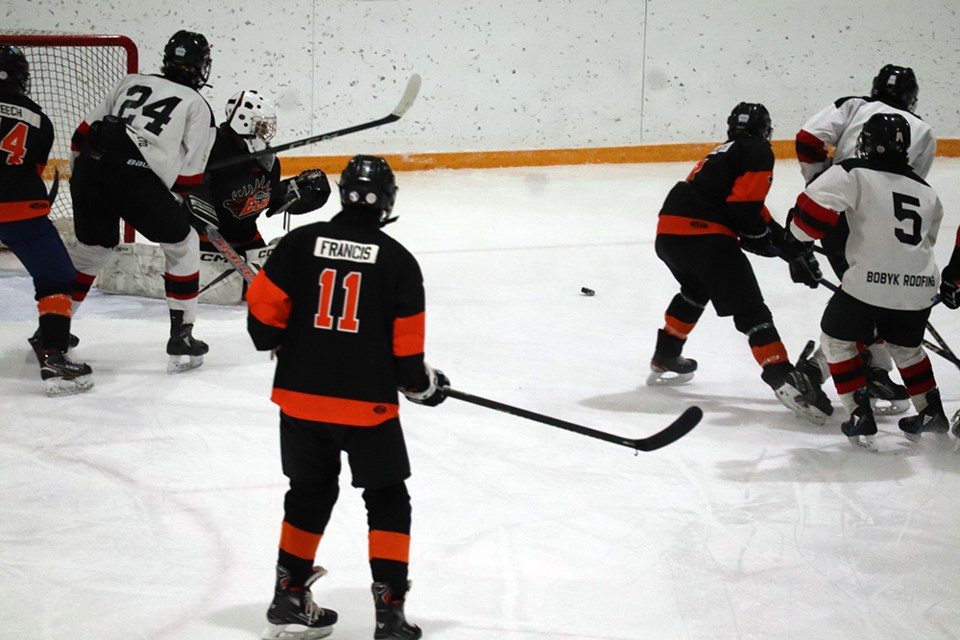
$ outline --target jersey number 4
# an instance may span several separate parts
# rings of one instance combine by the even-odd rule
[[[349,272],[343,277],[341,285],[345,293],[342,310],[339,317],[334,317],[332,313],[333,299],[338,276],[337,269],[327,268],[322,271],[319,278],[319,298],[318,311],[314,319],[314,326],[319,329],[342,331],[352,333],[357,333],[359,329],[358,305],[361,283],[362,273],[354,271]]]
[[[18,122],[4,138],[0,142],[0,151],[7,152],[6,164],[11,165],[21,165],[27,152],[26,143],[28,128],[26,124],[22,122]]]

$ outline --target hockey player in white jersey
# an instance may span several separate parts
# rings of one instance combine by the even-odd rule
[[[70,253],[77,271],[73,297],[74,313],[87,294],[95,278],[119,241],[119,221],[121,217],[149,240],[160,244],[165,255],[164,287],[171,318],[171,330],[166,349],[170,357],[168,371],[174,373],[199,366],[209,347],[191,335],[196,315],[199,284],[199,237],[192,224],[191,208],[198,204],[197,195],[190,192],[202,185],[205,168],[215,137],[215,122],[210,106],[197,91],[206,84],[211,66],[210,47],[204,35],[181,30],[172,36],[165,48],[161,75],[129,74],[81,124],[72,138],[75,160],[70,184],[78,243]]]
[[[930,126],[914,113],[919,89],[914,72],[911,68],[886,64],[873,80],[870,96],[841,98],[822,109],[806,121],[796,136],[795,144],[801,172],[807,185],[832,165],[857,157],[857,141],[864,123],[876,113],[900,114],[910,126],[911,140],[908,150],[909,164],[917,175],[926,180],[936,154],[936,139]],[[867,369],[868,387],[875,410],[886,413],[901,413],[909,408],[908,394],[903,387],[892,382],[888,374],[893,364],[883,343],[875,343],[864,353]],[[840,221],[821,241],[821,245],[835,273],[841,278],[848,265],[843,256],[849,229],[841,211]],[[822,352],[818,351],[814,358],[800,364],[800,368],[815,381],[824,379],[828,374]],[[831,146],[833,150],[832,159],[829,153]]]
[[[835,228],[844,211],[850,231],[844,256],[850,266],[843,274],[840,290],[832,296],[821,319],[821,341],[837,391],[850,416],[841,429],[854,443],[869,446],[877,429],[857,344],[869,344],[875,336],[885,341],[918,415],[900,419],[899,426],[909,439],[917,440],[923,432],[946,433],[948,425],[930,361],[922,346],[924,331],[941,281],[933,251],[944,211],[937,193],[907,164],[912,132],[908,121],[902,114],[876,113],[863,124],[858,143],[858,157],[835,164],[806,187],[791,211],[785,241],[804,250]]]

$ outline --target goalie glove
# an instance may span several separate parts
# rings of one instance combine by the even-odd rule
[[[442,371],[434,369],[428,364],[424,363],[425,372],[428,379],[428,387],[420,391],[415,391],[401,387],[399,389],[410,401],[427,406],[434,407],[445,401],[446,395],[444,389],[451,383]]]
[[[214,206],[202,198],[192,194],[183,195],[184,200],[184,204],[190,216],[190,223],[199,233],[204,234],[208,225],[218,229],[218,217]]]
[[[267,218],[280,213],[287,213],[291,215],[299,215],[321,208],[327,201],[332,192],[327,176],[322,170],[315,169],[302,172],[295,177],[282,181],[286,186],[283,204],[279,207],[266,213]]]

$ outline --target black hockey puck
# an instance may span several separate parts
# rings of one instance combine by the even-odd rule
[[[581,293],[586,296],[593,296],[595,295],[595,291],[591,289],[586,287],[582,287],[581,289]]]

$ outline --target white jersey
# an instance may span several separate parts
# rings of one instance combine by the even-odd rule
[[[208,103],[196,90],[156,75],[132,74],[125,77],[93,112],[88,115],[80,129],[85,132],[89,125],[108,115],[115,115],[126,124],[127,133],[137,146],[150,167],[168,188],[185,188],[201,183],[216,133],[216,127],[212,111]]]
[[[900,114],[905,118],[911,128],[911,142],[908,152],[908,161],[915,173],[925,180],[928,175],[936,153],[936,139],[930,126],[915,114],[889,105],[879,100],[862,97],[851,97],[841,99],[823,109],[805,122],[797,136],[798,149],[802,143],[820,146],[821,157],[825,157],[827,147],[832,145],[834,149],[832,165],[857,157],[857,140],[864,124],[870,117],[878,113]],[[831,159],[806,158],[798,152],[802,174],[807,183],[831,165]]]
[[[840,212],[844,212],[850,228],[845,253],[850,268],[842,276],[842,290],[865,303],[889,309],[918,310],[931,307],[938,290],[940,277],[933,251],[943,214],[941,201],[933,189],[906,166],[901,171],[870,161],[856,159],[834,165],[809,185],[799,197],[789,229],[798,238],[805,241],[820,239],[827,231],[824,227],[835,224]]]

